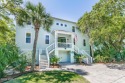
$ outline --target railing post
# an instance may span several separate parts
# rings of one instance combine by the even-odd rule
[[[59,40],[57,39],[58,37],[57,38],[58,34],[55,30],[55,47],[56,49],[58,45],[57,41]]]
[[[74,51],[74,34],[72,34],[71,37],[71,46]]]
[[[88,57],[86,58],[87,60],[87,65],[88,63]]]
[[[91,63],[93,63],[93,58],[91,56]]]
[[[39,69],[40,67],[40,50],[38,50],[39,60]]]
[[[46,52],[48,63],[48,69],[49,67],[49,60],[48,49],[46,47]]]

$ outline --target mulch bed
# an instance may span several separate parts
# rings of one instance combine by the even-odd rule
[[[2,83],[13,79],[25,74],[33,72],[31,70],[30,72],[31,66],[27,66],[25,72],[21,73],[14,74],[10,75],[8,75],[5,77],[0,79],[0,83]],[[36,73],[39,69],[39,66],[36,66],[35,69]]]
[[[53,65],[52,63],[50,66],[50,68],[61,68],[61,65],[57,64]]]

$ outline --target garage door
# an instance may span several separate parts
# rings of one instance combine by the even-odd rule
[[[60,62],[70,62],[70,56],[68,52],[66,51],[59,51]]]

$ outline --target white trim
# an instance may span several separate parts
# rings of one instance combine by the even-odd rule
[[[32,32],[26,31],[25,34],[25,44],[32,44],[32,38],[33,40],[32,36]],[[31,42],[30,43],[26,43],[26,34],[29,33],[31,34]]]
[[[75,33],[71,32],[60,30],[54,30],[55,33],[56,31],[57,35],[59,33],[66,34],[70,35]]]

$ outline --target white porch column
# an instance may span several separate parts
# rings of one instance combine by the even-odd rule
[[[55,33],[55,54],[58,58],[59,57],[58,54],[58,34],[56,30]]]
[[[55,50],[57,48],[58,42],[58,34],[55,30]]]
[[[72,34],[71,37],[72,49],[74,52],[74,34]]]
[[[70,54],[70,63],[74,63],[74,51],[71,51]]]
[[[59,53],[57,48],[55,51],[55,55],[58,57],[59,57]]]

